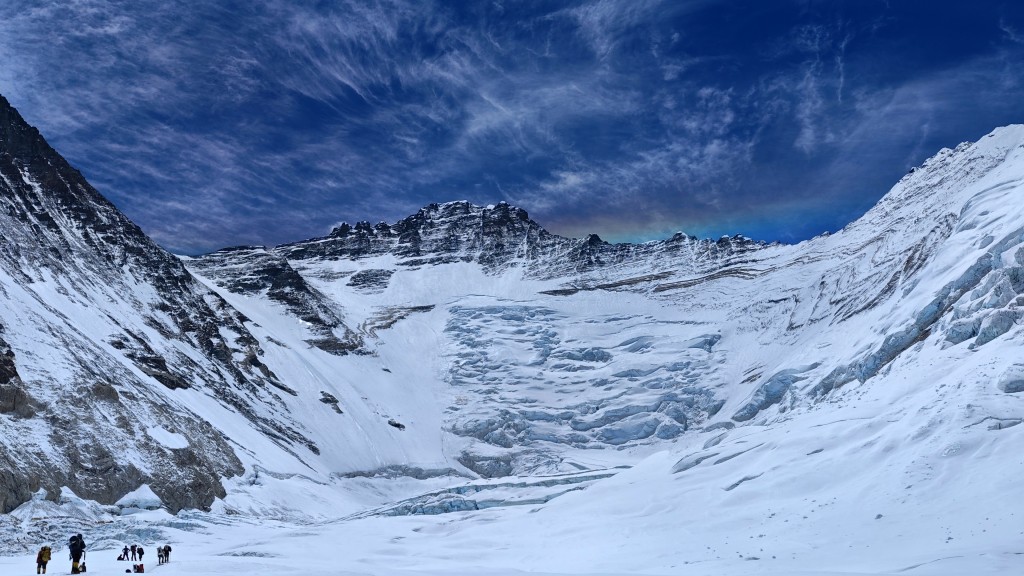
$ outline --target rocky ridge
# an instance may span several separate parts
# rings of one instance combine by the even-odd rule
[[[458,262],[475,262],[494,274],[511,267],[524,266],[528,275],[543,278],[584,279],[588,272],[644,261],[651,263],[667,258],[677,261],[707,262],[707,268],[715,268],[723,261],[762,248],[767,244],[742,237],[724,237],[718,241],[702,240],[680,233],[667,240],[639,244],[609,244],[593,234],[584,239],[566,238],[551,234],[530,218],[525,210],[503,202],[485,207],[459,201],[425,206],[415,214],[393,224],[360,222],[354,226],[344,223],[335,228],[328,236],[277,247],[274,251],[289,261],[303,261],[318,259],[356,259],[391,254],[399,266],[410,267]]]
[[[188,261],[188,266],[216,280],[219,285],[235,292],[271,287],[285,268],[304,270],[317,262],[347,260],[354,261],[391,256],[395,267],[405,269],[465,262],[477,264],[494,276],[513,268],[522,269],[527,278],[562,280],[567,286],[556,293],[568,294],[590,289],[614,289],[637,285],[648,285],[672,276],[682,269],[689,273],[712,273],[742,262],[745,256],[769,245],[739,235],[716,240],[700,239],[679,232],[667,240],[635,244],[611,244],[592,234],[584,239],[566,238],[551,234],[529,217],[527,211],[504,202],[484,207],[461,201],[427,205],[413,215],[392,224],[363,222],[339,224],[327,236],[270,248],[262,247],[237,247],[223,250]],[[349,279],[353,286],[367,285],[376,290],[384,289],[394,269],[362,270]],[[630,278],[622,278],[621,270],[634,270],[640,265],[651,272]],[[265,261],[274,261],[274,266],[261,271]]]

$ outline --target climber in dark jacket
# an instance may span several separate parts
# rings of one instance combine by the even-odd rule
[[[72,565],[71,574],[80,574],[80,564],[85,554],[86,545],[81,534],[73,535],[69,540],[69,546],[70,558],[72,561]]]

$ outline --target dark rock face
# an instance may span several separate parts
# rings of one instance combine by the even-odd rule
[[[23,386],[10,383],[0,384],[0,414],[12,415],[24,418],[30,418],[36,414],[37,403],[26,391]]]
[[[6,415],[24,418],[30,418],[35,415],[39,405],[28,393],[16,369],[14,353],[6,342],[0,337],[0,416]]]
[[[15,380],[20,381],[20,380],[14,360],[14,353],[6,342],[0,337],[0,385],[5,385],[10,383]],[[3,331],[3,327],[0,324],[0,335]]]
[[[326,404],[332,408],[336,413],[340,414],[344,413],[339,404],[339,399],[333,395],[325,391],[321,391],[321,395],[320,402]]]
[[[347,285],[361,290],[367,292],[380,292],[387,288],[390,279],[394,272],[393,270],[376,269],[360,271],[352,275]]]
[[[188,265],[220,286],[234,293],[250,295],[265,294],[268,299],[285,307],[291,315],[300,319],[306,324],[310,332],[308,343],[330,353],[341,355],[361,351],[362,339],[343,322],[341,310],[330,299],[325,297],[307,283],[305,279],[282,257],[261,247],[240,247],[218,251],[200,258],[188,261]]]

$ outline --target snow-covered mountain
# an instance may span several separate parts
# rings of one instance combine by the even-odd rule
[[[249,319],[281,307],[267,323],[278,326],[301,314],[270,287],[284,276],[304,279],[289,295],[332,304],[356,329],[363,350],[384,368],[412,363],[418,375],[390,373],[400,382],[418,381],[444,415],[430,414],[428,430],[443,430],[448,448],[439,453],[486,477],[588,468],[585,458],[592,448],[647,446],[677,438],[691,428],[718,429],[788,418],[791,409],[812,410],[839,397],[843,385],[868,382],[895,361],[918,356],[914,348],[933,342],[953,358],[1011,332],[1019,318],[1016,296],[1024,290],[1016,257],[1021,231],[988,214],[979,217],[964,208],[981,203],[977,185],[1013,165],[1022,130],[1013,126],[975,144],[943,152],[903,180],[876,208],[841,232],[794,246],[768,246],[738,237],[715,242],[680,236],[641,245],[609,245],[596,238],[573,240],[549,235],[522,210],[503,204],[484,208],[461,202],[430,206],[395,224],[343,224],[326,237],[281,247],[232,249],[186,263]],[[400,338],[404,348],[396,359],[383,330],[413,323]],[[313,318],[307,342],[318,343],[315,328],[328,325]],[[387,409],[402,414],[402,403],[388,399]],[[387,375],[358,379],[387,381]]]
[[[303,434],[302,426],[280,399],[297,393],[260,362],[260,344],[245,328],[243,316],[193,278],[177,258],[162,250],[99,194],[4,100],[0,100],[0,319],[0,414],[0,457],[6,464],[0,479],[0,511],[9,512],[43,487],[56,497],[63,485],[83,497],[110,503],[148,482],[172,509],[208,506],[225,492],[220,479],[243,473],[243,466],[223,431],[213,426],[218,410],[241,416],[252,427],[299,457],[315,454],[315,443]]]
[[[212,508],[212,516],[187,516],[196,523],[248,518],[324,523],[323,539],[345,534],[390,559],[386,534],[416,526],[417,557],[446,572],[453,564],[561,572],[574,570],[669,573],[678,562],[721,562],[766,557],[764,537],[778,558],[838,564],[893,540],[884,559],[937,558],[955,537],[963,555],[1006,546],[1024,509],[1016,495],[1024,414],[1024,361],[1019,356],[1024,295],[1024,126],[1012,126],[939,154],[908,174],[868,213],[842,230],[795,245],[767,245],[738,236],[710,242],[679,234],[665,241],[626,246],[553,236],[513,205],[434,204],[397,223],[340,225],[325,237],[278,247],[236,247],[193,259],[166,254],[102,198],[5,103],[0,101],[0,431],[0,505],[19,519],[82,499],[133,506],[144,484],[167,509]],[[411,517],[489,509],[462,527]],[[622,534],[631,530],[687,535],[625,543]],[[484,559],[458,547],[474,539],[493,552]],[[242,555],[272,554],[256,545]],[[642,570],[626,563],[643,553]],[[90,518],[111,514],[100,505]]]

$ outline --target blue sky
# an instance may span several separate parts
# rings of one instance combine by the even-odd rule
[[[341,221],[396,221],[428,203],[462,199],[485,205],[504,200],[524,208],[548,230],[571,237],[594,233],[611,242],[662,239],[679,230],[706,238],[739,233],[758,239],[792,242],[840,228],[870,208],[907,170],[942,148],[977,139],[999,125],[1024,122],[1024,3],[1015,1],[609,0],[567,1],[293,0],[7,0],[0,5],[0,91],[103,193],[163,246],[180,253],[198,253],[238,244],[279,244],[324,234]]]

